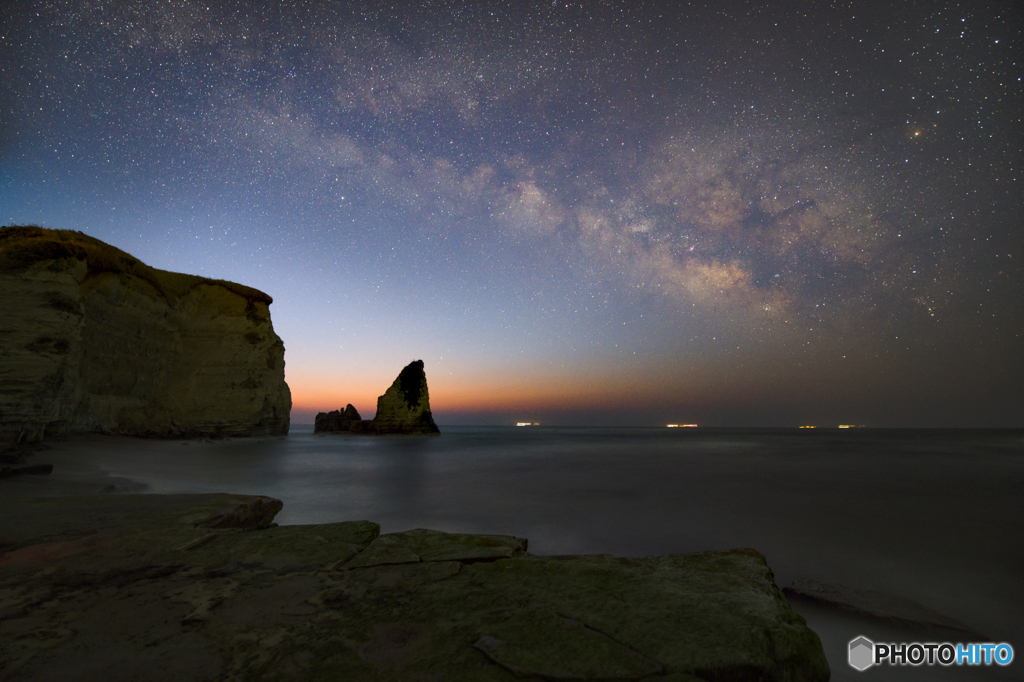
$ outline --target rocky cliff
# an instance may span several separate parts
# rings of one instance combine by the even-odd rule
[[[288,433],[291,396],[284,379],[284,346],[271,325],[268,294],[238,284],[154,269],[112,246],[78,232],[27,227],[0,227],[0,445],[38,440],[45,435],[81,432],[103,432],[163,437],[217,435],[260,435]]]
[[[416,360],[405,367],[385,393],[378,398],[376,416],[371,420],[360,420],[358,413],[350,403],[344,412],[338,411],[318,413],[315,419],[314,433],[329,431],[374,435],[405,434],[440,434],[439,430],[432,418],[423,360]]]

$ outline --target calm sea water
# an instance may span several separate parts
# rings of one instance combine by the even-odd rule
[[[285,501],[278,522],[296,524],[368,519],[381,523],[383,533],[422,527],[454,532],[506,534],[527,538],[534,554],[599,553],[645,555],[752,546],[766,556],[781,587],[801,578],[908,597],[1000,642],[1010,642],[1018,654],[1010,670],[871,669],[875,679],[1021,679],[1024,640],[1024,431],[800,430],[448,427],[440,437],[367,437],[311,434],[311,427],[295,426],[286,438],[159,442],[97,436],[59,443],[34,458],[56,464],[51,482],[20,482],[0,489],[0,494],[28,494],[32,485],[73,492],[100,483],[121,491],[141,489],[159,493],[220,491],[269,495]],[[858,675],[845,664],[845,643],[873,624],[805,608],[803,614],[824,639],[836,681]],[[875,641],[886,641],[876,624]]]

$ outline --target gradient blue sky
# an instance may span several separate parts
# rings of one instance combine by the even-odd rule
[[[0,21],[0,222],[81,230],[160,268],[237,281],[270,293],[274,326],[284,342],[297,423],[350,402],[370,418],[378,396],[408,361],[423,358],[438,423],[662,424],[675,421],[722,425],[1024,426],[1024,210],[1022,204],[1021,4],[1013,2],[623,2],[277,3],[13,2]]]

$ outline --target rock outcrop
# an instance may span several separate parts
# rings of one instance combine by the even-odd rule
[[[439,430],[432,418],[423,360],[415,360],[405,367],[385,393],[378,398],[376,416],[371,420],[359,420],[357,411],[349,404],[344,412],[318,413],[315,419],[314,432],[337,431],[373,435],[404,434],[440,434]]]
[[[27,227],[0,227],[0,446],[40,440],[46,435],[93,432],[162,437],[224,435],[264,435],[288,433],[291,396],[284,379],[284,346],[271,325],[268,294],[238,284],[153,269],[118,249],[79,232]]]
[[[857,589],[835,584],[824,584],[811,580],[798,580],[781,590],[791,600],[807,600],[845,611],[894,623],[900,623],[929,628],[941,628],[957,631],[975,640],[991,641],[991,637],[974,631],[971,627],[907,598],[869,590]]]
[[[314,433],[325,432],[343,432],[350,431],[353,423],[362,421],[358,411],[349,403],[344,411],[338,410],[325,413],[323,412],[317,414],[315,418]]]
[[[830,673],[820,639],[788,605],[763,557],[752,549],[645,557],[583,556],[549,557],[528,555],[526,539],[507,536],[452,534],[423,529],[380,535],[378,524],[367,521],[276,527],[268,522],[282,504],[270,498],[229,495],[105,495],[75,498],[0,499],[0,623],[0,677],[11,680],[88,679],[209,679],[480,680],[659,679],[692,682],[719,680],[827,681]]]

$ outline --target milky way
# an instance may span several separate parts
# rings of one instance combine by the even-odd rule
[[[350,402],[372,414],[372,400],[410,358],[424,357],[436,413],[455,422],[533,418],[574,423],[694,421],[736,425],[847,421],[886,425],[1022,425],[1024,349],[1021,45],[1022,11],[1012,2],[831,3],[339,3],[39,2],[5,9],[0,46],[0,222],[83,230],[162,268],[242,281],[272,294],[275,325],[285,342],[297,419]]]

